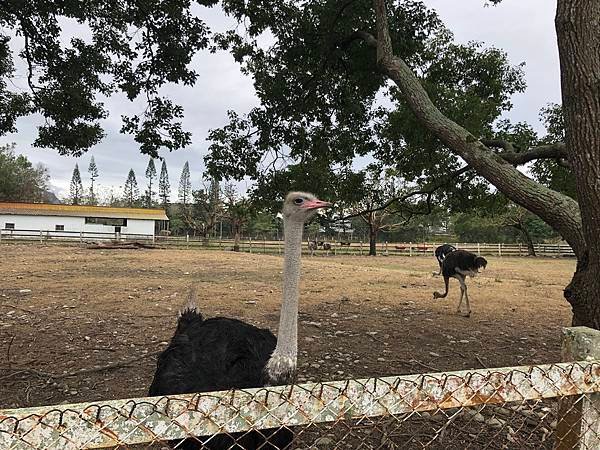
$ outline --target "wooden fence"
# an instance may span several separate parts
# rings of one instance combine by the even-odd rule
[[[232,250],[234,245],[233,239],[206,238],[187,236],[159,236],[136,234],[33,230],[5,230],[0,230],[0,243],[26,241],[38,241],[45,244],[64,242],[77,242],[83,245],[91,241],[112,240],[145,240],[152,241],[162,246],[181,248],[198,248],[214,250]],[[481,243],[450,243],[457,248],[466,250],[483,256],[528,256],[527,246],[523,244]],[[377,247],[377,254],[384,256],[406,256],[433,255],[436,247],[442,244],[433,242],[407,243],[398,243],[378,242]],[[353,241],[349,242],[330,241],[325,243],[330,245],[331,250],[324,250],[322,245],[313,254],[319,256],[354,255],[366,255],[370,252],[368,242]],[[239,243],[240,251],[252,253],[273,254],[281,254],[283,250],[283,241],[266,240],[244,237]],[[547,244],[538,243],[534,245],[537,256],[548,257],[574,257],[574,251],[565,243]],[[307,241],[303,245],[305,253],[310,254]]]

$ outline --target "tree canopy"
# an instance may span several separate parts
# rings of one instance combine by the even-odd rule
[[[159,148],[178,149],[190,143],[191,135],[182,126],[183,109],[161,93],[161,88],[168,83],[195,84],[198,74],[189,66],[193,55],[209,46],[209,30],[205,23],[192,12],[190,0],[162,2],[145,0],[106,2],[101,0],[79,1],[5,0],[0,5],[0,104],[0,135],[15,131],[18,117],[33,113],[40,113],[45,119],[33,144],[39,147],[56,149],[60,154],[81,155],[104,137],[101,121],[109,115],[101,99],[117,93],[125,94],[130,101],[143,101],[146,105],[142,113],[122,117],[122,132],[132,134],[143,153],[156,157]],[[22,60],[27,69],[27,91],[23,92],[7,81],[13,76],[16,57]],[[9,44],[12,39],[20,39],[22,50],[14,54]],[[216,4],[216,0],[197,0],[198,5],[209,6]],[[65,39],[72,31],[67,25],[76,26],[76,36]]]
[[[8,144],[6,145],[0,145],[0,201],[40,202],[46,200],[47,194],[49,176],[46,167],[40,164],[35,166],[24,156],[15,154],[16,144]]]

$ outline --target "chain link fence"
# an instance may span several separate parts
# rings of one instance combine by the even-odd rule
[[[221,392],[132,399],[0,411],[0,449],[150,448],[269,449],[453,449],[600,448],[600,410],[596,409],[600,387],[600,363],[593,361],[580,362],[327,382]]]

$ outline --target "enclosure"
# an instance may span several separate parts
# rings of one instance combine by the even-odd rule
[[[197,286],[199,304],[205,316],[223,315],[240,318],[276,331],[281,290],[281,256],[273,255],[179,249],[135,250],[91,250],[76,246],[41,246],[37,244],[7,244],[0,247],[5,268],[0,275],[1,338],[5,359],[0,377],[1,408],[11,408],[141,397],[145,396],[155,367],[155,358],[173,334],[177,312],[190,286]],[[573,271],[575,262],[569,259],[490,257],[487,270],[469,283],[473,312],[470,319],[453,315],[458,299],[458,286],[454,283],[446,300],[432,300],[432,292],[442,287],[443,281],[432,274],[438,267],[433,256],[395,256],[372,258],[353,256],[325,257],[304,257],[301,287],[299,343],[299,383],[395,376],[409,374],[555,363],[560,361],[560,328],[570,324],[570,309],[561,294]],[[422,415],[409,415],[411,420],[397,434],[416,433],[415,448],[419,448],[435,421]],[[545,404],[538,398],[525,404],[525,413],[514,412],[526,427],[528,412],[544,414],[552,424],[556,405]],[[475,413],[471,416],[461,414],[454,419],[458,423],[478,424],[482,431],[494,430]],[[484,441],[493,438],[493,434],[474,433]],[[366,433],[370,419],[356,425]],[[395,430],[399,427],[385,423],[375,427]],[[540,440],[544,430],[535,428],[535,437]],[[371,442],[363,448],[380,448]],[[443,416],[450,417],[459,410],[451,411]],[[459,449],[464,436],[455,442]],[[319,428],[326,437],[328,428]]]

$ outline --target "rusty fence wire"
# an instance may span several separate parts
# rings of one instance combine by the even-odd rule
[[[293,448],[298,449],[482,449],[569,448],[600,449],[600,412],[597,408],[600,389],[600,361],[580,362],[337,381],[242,390],[131,399],[7,410],[0,410],[0,449],[166,448],[253,449]]]

